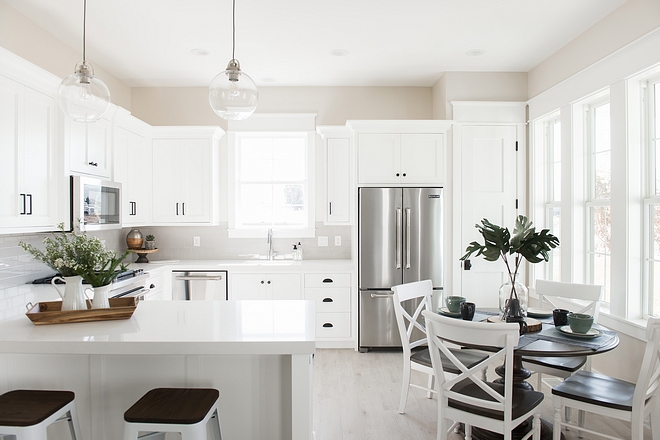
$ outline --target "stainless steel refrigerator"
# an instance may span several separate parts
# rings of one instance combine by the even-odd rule
[[[358,241],[359,263],[359,318],[358,339],[360,351],[364,352],[376,347],[400,347],[401,343],[394,313],[391,286],[431,278],[435,290],[443,290],[443,188],[359,188],[359,220]],[[414,308],[414,303],[405,305]]]

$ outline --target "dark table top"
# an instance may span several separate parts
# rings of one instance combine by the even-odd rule
[[[618,347],[619,339],[617,333],[598,325],[592,326],[602,331],[603,335],[593,338],[583,338],[566,335],[556,330],[551,317],[547,318],[536,318],[544,324],[541,331],[528,333],[521,336],[518,345],[514,350],[516,356],[549,356],[553,357],[586,356],[604,353]],[[474,321],[484,321],[490,316],[497,315],[495,309],[480,309],[475,314]],[[478,347],[487,351],[490,347]],[[498,349],[491,346],[493,350]]]

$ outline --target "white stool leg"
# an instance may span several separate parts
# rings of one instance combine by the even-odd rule
[[[210,423],[212,432],[215,440],[222,440],[221,428],[220,423],[219,416],[219,412],[217,408],[216,408],[213,415],[211,420],[209,421]]]
[[[138,437],[139,431],[139,427],[136,425],[131,423],[125,422],[124,425],[124,430],[123,439],[126,440],[136,440]]]
[[[203,440],[207,439],[206,432],[206,426],[202,423],[198,423],[193,425],[185,425],[187,426],[178,425],[181,434],[182,440]]]
[[[69,429],[73,440],[82,440],[81,429],[80,430],[79,420],[77,416],[77,412],[75,406],[73,404],[67,413]]]

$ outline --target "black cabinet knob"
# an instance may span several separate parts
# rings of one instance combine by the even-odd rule
[[[403,177],[406,177],[406,173],[403,173]]]
[[[262,279],[261,284],[264,284],[264,281]]]
[[[333,324],[331,323],[324,323],[323,326],[325,328],[332,328],[333,326]]]
[[[396,176],[399,177],[400,175],[400,173],[396,173]]]
[[[323,299],[322,302],[327,303],[332,303],[334,299],[327,297]]]

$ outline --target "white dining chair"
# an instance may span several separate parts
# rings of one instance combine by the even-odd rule
[[[636,383],[631,383],[615,378],[587,371],[580,371],[552,389],[554,413],[554,440],[560,440],[562,426],[574,426],[567,421],[561,422],[561,408],[572,408],[630,422],[631,432],[629,439],[644,439],[644,419],[650,415],[653,440],[660,440],[660,318],[650,317],[647,323],[646,337],[647,341],[641,368]],[[580,431],[612,439],[614,437],[579,426]]]
[[[433,287],[431,279],[394,286],[392,288],[394,309],[403,351],[403,373],[402,386],[399,409],[399,413],[404,414],[410,386],[425,390],[429,399],[436,392],[433,385],[434,375],[428,348],[425,326],[421,315],[424,310],[432,310],[432,299]],[[470,350],[462,350],[458,348],[451,349],[466,364],[473,365],[485,357],[484,354]],[[427,387],[410,382],[411,370],[419,371],[428,375]],[[456,374],[460,372],[457,368],[446,362],[445,372]]]
[[[600,303],[600,298],[602,294],[602,286],[596,285],[558,282],[543,280],[536,280],[536,291],[539,296],[539,307],[552,309],[559,308],[568,309],[574,312],[590,314],[594,316],[594,325],[598,322]],[[590,360],[587,356],[564,357],[534,357],[524,356],[523,361],[523,367],[537,374],[537,384],[536,389],[540,391],[542,387],[544,374],[564,379],[569,377],[582,368],[590,369]]]
[[[532,427],[520,440],[530,439],[539,440],[541,435],[540,408],[544,395],[540,392],[513,387],[513,350],[519,339],[519,327],[517,323],[497,323],[477,322],[457,320],[426,311],[422,313],[426,320],[428,341],[433,367],[437,377],[438,405],[438,440],[448,439],[449,421],[463,422],[465,426],[465,440],[471,440],[473,426],[501,434],[505,440],[511,439],[515,428],[533,417]],[[450,349],[450,344],[490,347],[496,351],[489,353],[484,360],[472,367],[463,364]],[[485,381],[482,376],[483,370],[491,366],[499,367],[504,361],[504,384],[499,384]],[[447,381],[441,373],[444,365],[441,353],[459,369],[461,373]]]

